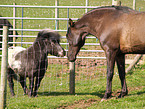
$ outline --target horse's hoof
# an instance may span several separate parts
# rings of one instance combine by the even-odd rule
[[[101,102],[108,100],[103,98],[102,97]]]
[[[104,97],[102,98],[105,99],[111,98],[111,96],[112,92],[109,93],[105,93]]]
[[[122,98],[128,94],[128,92],[121,92],[119,96],[118,97],[118,98]]]

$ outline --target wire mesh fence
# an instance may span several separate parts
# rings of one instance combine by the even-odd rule
[[[87,11],[102,5],[111,5],[112,1],[108,0],[102,2],[98,2],[93,0],[89,0],[89,2],[84,0],[77,4],[76,1],[65,1],[59,0],[59,6],[55,6],[55,2],[56,1],[52,0],[47,3],[42,3],[43,6],[35,6],[40,4],[38,3],[32,3],[30,0],[30,3],[23,3],[19,2],[18,5],[0,5],[1,12],[0,13],[2,16],[0,19],[8,19],[12,25],[15,18],[16,25],[16,29],[9,29],[14,30],[18,32],[18,35],[11,35],[8,37],[18,37],[15,42],[9,42],[10,45],[14,43],[18,46],[23,46],[21,47],[27,48],[31,46],[36,38],[39,31],[43,29],[50,28],[60,33],[62,37],[60,44],[67,52],[68,48],[68,43],[65,37],[68,25],[68,19],[73,17],[73,20],[77,20],[79,18]],[[77,59],[75,64],[76,66],[75,70],[76,82],[76,93],[79,95],[84,94],[93,94],[95,90],[99,91],[105,90],[106,83],[97,83],[101,79],[105,80],[106,76],[106,60],[105,55],[103,51],[99,45],[99,41],[93,36],[88,36],[86,40],[86,44],[82,47],[81,51],[78,55],[78,59]],[[45,75],[41,83],[38,93],[38,98],[36,102],[35,106],[40,106],[38,104],[43,97],[52,97],[60,95],[67,95],[69,90],[69,63],[66,56],[63,58],[56,58],[51,55],[48,55],[48,67]],[[28,106],[25,102],[27,99],[26,95],[23,98],[23,90],[19,82],[14,81],[15,86],[14,86],[16,97],[12,98],[10,93],[10,89],[8,87],[7,100],[8,107],[13,107],[18,108],[21,102],[24,106]],[[124,1],[123,3],[128,6],[132,7],[132,1]],[[13,17],[13,8],[17,9],[15,17]],[[115,68],[115,76],[118,76],[117,70]],[[26,79],[28,86],[30,80]],[[57,16],[55,10],[57,8]],[[96,86],[93,86],[95,82]],[[98,86],[102,85],[102,87]],[[57,101],[58,99],[54,100]],[[24,98],[24,102],[23,101]]]

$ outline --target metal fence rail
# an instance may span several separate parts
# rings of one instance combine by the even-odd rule
[[[21,20],[23,24],[23,20],[48,20],[63,21],[68,21],[69,19],[69,9],[91,9],[99,7],[100,6],[86,6],[88,5],[84,6],[35,6],[19,5],[0,5],[0,7],[11,8],[9,7],[14,8],[22,8],[22,16],[23,14],[23,8],[39,8],[39,9],[43,8],[54,9],[67,9],[68,13],[67,18],[57,18],[59,17],[51,18],[39,18],[23,17],[24,16],[20,17],[0,17],[0,19]],[[43,30],[41,29],[23,29],[23,26],[20,30],[20,28],[16,29],[10,29],[8,30],[15,31],[21,31],[22,34],[23,32],[24,31],[28,31],[32,32],[30,31],[37,32]],[[37,36],[25,35],[21,34],[23,35],[9,35],[9,37],[16,37],[25,38],[23,37],[28,38],[34,38]],[[80,56],[82,57],[78,57],[76,58],[91,59],[106,59],[106,57],[88,57]],[[22,42],[10,42],[7,44],[33,44],[33,42],[24,42],[20,41]],[[80,50],[80,52],[98,52],[102,53],[105,51],[101,50]],[[85,45],[90,46],[100,46],[100,44],[98,43],[85,43]],[[68,30],[64,30],[58,29],[57,28],[53,31],[61,32],[65,32]],[[87,39],[96,39],[96,37],[87,37]],[[67,41],[66,43],[60,43],[61,45],[65,45],[67,46],[68,45]],[[48,58],[57,58],[59,57],[52,56],[48,56]],[[79,18],[72,18],[72,20],[76,20]],[[56,11],[55,10],[55,15],[59,14]],[[66,38],[66,36],[62,36],[62,38]],[[1,31],[3,29],[1,28],[0,28]],[[1,38],[3,36],[1,35],[0,35]],[[66,51],[68,51],[67,48]],[[62,57],[65,58],[67,57]]]
[[[13,7],[17,8],[15,7],[20,8],[66,8],[64,9],[69,8],[76,9],[74,8],[80,9],[84,8],[85,9],[90,9],[99,7],[101,6],[37,6],[23,5],[0,5],[0,7]]]

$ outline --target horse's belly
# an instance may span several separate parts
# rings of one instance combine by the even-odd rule
[[[122,53],[129,54],[145,54],[145,45],[144,47],[138,46],[134,47],[123,47],[120,49]]]
[[[127,41],[123,40],[125,41],[120,44],[120,49],[122,53],[126,53],[135,54],[145,54],[145,43],[141,42],[137,40],[133,42],[130,40],[131,41]]]

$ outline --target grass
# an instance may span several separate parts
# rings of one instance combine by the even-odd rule
[[[29,98],[27,95],[23,96],[23,91],[19,83],[15,81],[15,92],[16,96],[12,97],[10,94],[10,90],[8,86],[7,95],[7,108],[10,109],[16,108],[21,109],[26,108],[47,109],[52,108],[50,109],[63,108],[87,108],[91,109],[98,108],[105,109],[107,108],[112,109],[117,108],[121,109],[128,108],[132,109],[133,108],[145,108],[145,84],[144,80],[145,76],[144,71],[145,65],[137,65],[135,69],[127,74],[126,77],[129,93],[125,98],[117,99],[116,97],[121,89],[120,81],[118,75],[116,67],[115,72],[113,80],[113,87],[112,85],[113,93],[113,97],[105,101],[101,102],[101,100],[105,92],[106,86],[106,66],[102,62],[104,63],[104,61],[90,59],[86,60],[81,59],[77,59],[76,64],[76,95],[69,95],[69,70],[68,61],[65,59],[49,59],[49,65],[46,73],[44,78],[41,83],[38,93],[38,97],[34,98]],[[53,6],[56,0],[49,0],[45,1],[39,0],[0,0],[0,4],[7,5],[7,4],[12,5],[14,1],[18,5],[32,5]],[[35,29],[41,29],[48,28],[55,29],[54,21],[50,20],[51,21],[45,20],[24,20],[24,28]],[[24,17],[55,17],[54,9],[48,9],[24,8]],[[85,0],[74,0],[70,1],[66,0],[59,0],[59,6],[65,6],[69,5],[73,6],[78,5],[76,6],[81,6],[85,5]],[[89,6],[98,6],[111,5],[112,0],[89,0]],[[85,13],[84,9],[70,9],[70,18],[79,18]],[[4,8],[0,7],[0,15],[5,16],[12,17],[12,8]],[[144,6],[145,0],[136,0],[137,10],[141,9],[141,12],[145,10]],[[59,17],[63,17],[63,18],[67,17],[67,9],[59,9]],[[67,29],[67,21],[59,21],[59,29]],[[128,6],[132,8],[132,0],[121,0],[123,5]],[[16,16],[21,18],[22,14],[22,8],[16,8],[17,12]],[[23,35],[37,35],[37,32],[24,32]],[[21,29],[21,20],[16,20],[16,27]],[[86,42],[96,42],[96,39],[87,39]],[[34,38],[30,39],[31,38],[25,38],[24,41],[34,41]],[[85,46],[81,49],[90,49],[90,48],[94,49],[97,47],[89,47]],[[65,32],[59,32],[62,36],[66,34]],[[19,31],[20,36],[22,31]],[[66,42],[66,39],[61,41]],[[30,45],[25,45],[26,48]],[[16,40],[20,42],[20,39]],[[92,53],[91,55],[97,55]],[[95,66],[94,63],[98,63]],[[28,86],[28,79],[27,84]],[[9,21],[12,22],[12,20]],[[67,46],[62,46],[65,47]]]
[[[94,78],[86,79],[86,77],[81,79],[76,78],[76,91],[75,95],[70,95],[69,92],[69,82],[68,73],[63,75],[64,76],[57,76],[57,70],[53,71],[48,71],[45,76],[45,77],[42,81],[41,85],[38,92],[38,97],[34,98],[29,98],[26,94],[24,97],[23,92],[23,91],[20,85],[20,84],[15,81],[15,91],[16,95],[15,97],[11,97],[9,92],[9,88],[8,87],[7,98],[7,106],[9,109],[16,108],[38,108],[42,109],[49,108],[55,108],[70,107],[77,108],[76,105],[81,105],[81,101],[83,101],[84,107],[88,100],[90,103],[89,107],[87,104],[87,108],[91,109],[98,108],[104,109],[109,108],[109,109],[120,108],[122,109],[127,108],[131,108],[129,109],[136,108],[141,108],[145,107],[145,101],[144,103],[145,95],[145,84],[144,80],[145,76],[144,72],[145,65],[137,65],[133,72],[130,72],[130,73],[126,75],[126,77],[129,93],[126,97],[119,99],[116,98],[116,97],[121,89],[120,82],[118,75],[119,74],[114,73],[113,84],[113,96],[112,98],[105,101],[101,102],[101,100],[105,92],[106,80],[106,76],[98,76]],[[62,66],[54,65],[60,70]],[[66,68],[67,70],[67,66],[63,66],[65,70]],[[50,67],[47,69],[51,69],[51,65]]]

